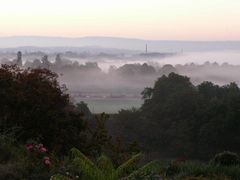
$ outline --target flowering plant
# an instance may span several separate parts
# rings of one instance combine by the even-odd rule
[[[48,149],[42,144],[28,143],[30,144],[26,144],[26,149],[30,155],[34,157],[35,160],[36,158],[36,160],[40,158],[41,159],[42,159],[43,164],[48,167],[52,165],[51,164],[50,158],[47,153],[48,151]]]

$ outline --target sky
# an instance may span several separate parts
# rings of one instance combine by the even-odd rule
[[[50,36],[78,37],[89,36],[110,36],[159,40],[240,40],[240,0],[0,0],[0,37],[10,36],[27,35]]]

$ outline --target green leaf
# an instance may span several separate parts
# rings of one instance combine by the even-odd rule
[[[141,153],[139,153],[133,156],[127,161],[121,165],[117,168],[116,173],[119,176],[117,177],[122,177],[127,174],[130,172],[128,171],[133,171],[134,169],[135,164],[136,166],[136,162],[138,162],[143,156],[143,154]]]

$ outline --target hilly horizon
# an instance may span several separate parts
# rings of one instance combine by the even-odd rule
[[[10,36],[8,37],[0,37],[0,48],[7,48],[30,47],[87,47],[119,49],[122,49],[134,51],[144,51],[147,43],[149,51],[154,52],[192,52],[211,51],[234,50],[240,50],[240,41],[195,41],[173,40],[149,40],[132,38],[116,37],[95,36],[77,37],[76,38],[72,37],[67,37],[45,36]]]

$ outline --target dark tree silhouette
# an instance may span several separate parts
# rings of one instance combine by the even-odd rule
[[[56,74],[46,69],[29,69],[23,70],[15,66],[3,65],[0,69],[0,127],[2,132],[14,127],[18,127],[20,130],[18,136],[20,140],[25,141],[29,139],[40,139],[42,142],[51,147],[56,146],[62,146],[64,145],[56,142],[66,142],[68,136],[74,134],[73,139],[78,139],[73,143],[80,142],[80,135],[84,128],[84,124],[79,114],[74,110],[75,108],[69,101],[69,95],[65,93],[65,88],[58,83]],[[71,146],[72,140],[67,143]]]

